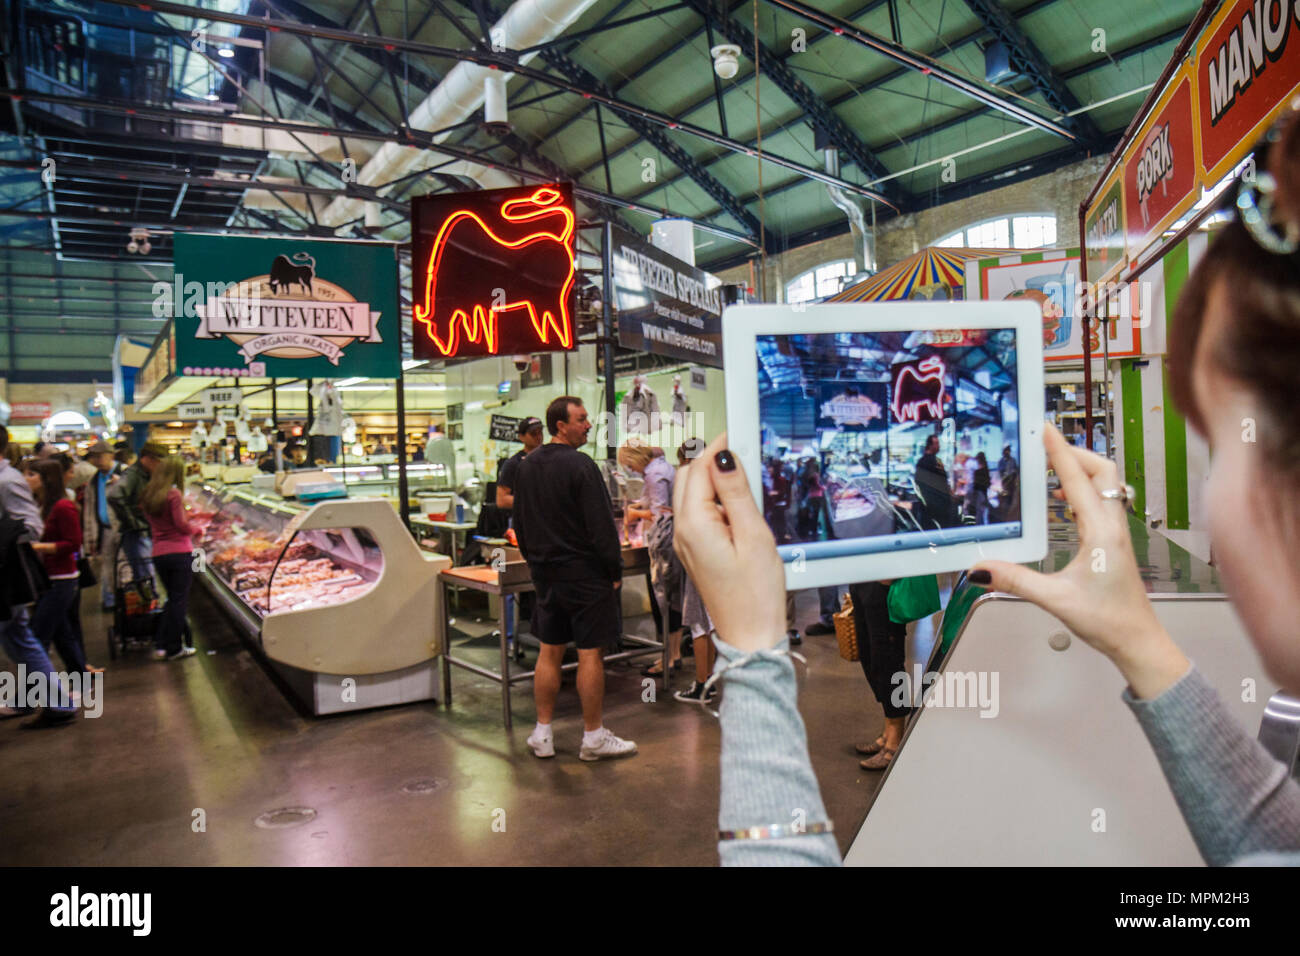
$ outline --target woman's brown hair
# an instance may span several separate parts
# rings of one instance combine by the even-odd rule
[[[1225,297],[1229,315],[1205,346],[1214,350],[1206,357],[1218,371],[1247,388],[1258,402],[1261,418],[1255,432],[1266,462],[1286,476],[1300,477],[1300,417],[1295,412],[1300,393],[1297,376],[1300,365],[1300,251],[1283,254],[1271,252],[1258,242],[1238,216],[1218,234],[1182,289],[1170,321],[1168,362],[1171,392],[1176,405],[1200,433],[1206,434],[1204,409],[1198,408],[1191,379],[1195,356],[1205,337],[1206,308],[1214,295]],[[1268,170],[1276,180],[1274,215],[1284,223],[1300,224],[1300,123],[1294,110],[1265,149],[1255,151],[1259,170]]]
[[[25,470],[38,475],[41,480],[41,518],[47,518],[55,504],[66,497],[64,478],[64,470],[61,464],[53,459],[29,461]]]
[[[139,499],[140,509],[149,515],[160,516],[167,510],[167,500],[170,490],[174,487],[183,493],[185,477],[185,462],[179,455],[168,455],[159,462],[141,493]]]

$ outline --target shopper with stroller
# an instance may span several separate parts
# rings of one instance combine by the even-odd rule
[[[97,571],[101,587],[101,604],[106,611],[113,607],[112,571],[116,539],[108,502],[108,493],[117,480],[120,469],[115,461],[112,447],[102,440],[89,447],[85,458],[96,469],[81,491],[82,557],[97,559]]]
[[[193,535],[196,530],[188,522],[182,496],[186,462],[179,456],[171,454],[158,462],[140,496],[139,505],[147,520],[152,539],[153,562],[167,596],[156,641],[155,659],[178,660],[196,653],[189,636],[187,617],[188,598],[193,579]]]
[[[167,455],[166,447],[156,442],[146,442],[140,451],[138,461],[126,468],[121,477],[108,491],[108,501],[120,535],[120,545],[130,564],[132,575],[143,600],[148,603],[157,595],[151,593],[153,568],[149,560],[151,545],[149,538],[149,523],[140,506],[141,493],[158,465]]]

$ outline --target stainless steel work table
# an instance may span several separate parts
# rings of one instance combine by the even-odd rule
[[[449,637],[450,625],[449,590],[466,588],[501,597],[534,590],[525,562],[509,562],[501,571],[487,565],[446,569],[438,576],[442,590],[442,681],[445,706],[450,708],[452,701],[451,666],[454,665],[500,683],[502,687],[502,707],[504,726],[508,731],[512,726],[510,695],[512,684],[533,679],[534,670],[511,673],[507,642],[506,601],[501,601],[498,617],[500,644],[500,671],[495,671],[452,655]],[[661,654],[663,690],[667,690],[669,677],[667,636],[669,621],[668,609],[661,608],[660,641],[623,633],[622,641],[640,646],[605,656],[604,663],[629,659],[657,652]],[[644,574],[652,594],[648,554],[644,547],[623,549],[623,578]],[[578,662],[561,664],[561,671],[576,670]]]

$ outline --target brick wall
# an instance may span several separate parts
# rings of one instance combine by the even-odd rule
[[[1078,207],[1100,175],[1108,157],[1093,157],[1036,178],[995,189],[968,198],[891,219],[878,227],[876,259],[882,270],[964,226],[1000,216],[1027,214],[1054,214],[1057,219],[1057,247],[1078,245]],[[763,301],[777,301],[785,283],[818,264],[855,255],[851,236],[847,233],[768,257],[768,274]],[[749,282],[749,264],[743,265],[717,273],[726,282]]]
[[[0,380],[0,396],[10,403],[47,402],[51,404],[53,411],[72,410],[88,416],[87,403],[101,390],[111,397],[112,386],[111,380],[98,385],[75,383],[16,383]]]

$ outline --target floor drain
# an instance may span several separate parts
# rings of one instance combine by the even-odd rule
[[[442,789],[447,785],[447,781],[436,778],[429,778],[412,781],[406,784],[401,788],[402,792],[412,794],[427,794]]]
[[[315,818],[317,813],[314,809],[305,807],[290,807],[268,811],[255,818],[254,823],[257,827],[267,829],[275,829],[295,827],[309,822]]]

